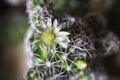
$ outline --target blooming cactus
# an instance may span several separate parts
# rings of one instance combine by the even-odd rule
[[[27,75],[25,75],[27,80],[98,80],[95,75],[91,68],[90,64],[95,56],[96,54],[94,56],[95,50],[94,44],[90,36],[87,35],[87,31],[85,30],[84,29],[84,25],[81,26],[81,21],[78,20],[78,21],[74,18],[70,17],[63,21],[58,18],[54,18],[52,14],[50,14],[50,9],[47,9],[50,7],[49,3],[55,0],[53,0],[46,2],[46,4],[44,0],[27,0],[27,11],[29,16],[30,28],[31,29],[27,34],[25,42],[26,46],[27,56],[29,58],[27,61],[30,66],[28,70],[27,71]]]

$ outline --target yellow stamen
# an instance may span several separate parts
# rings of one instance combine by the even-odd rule
[[[42,37],[41,38],[44,43],[51,46],[54,45],[56,36],[53,31],[54,30],[49,30],[51,29],[44,31]]]

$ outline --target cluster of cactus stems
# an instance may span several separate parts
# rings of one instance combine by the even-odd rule
[[[54,0],[27,0],[27,10],[29,18],[30,27],[25,38],[25,46],[26,54],[27,58],[28,68],[26,71],[25,78],[27,80],[103,80],[104,76],[103,77],[104,73],[100,73],[98,69],[102,67],[95,65],[100,63],[99,62],[95,62],[96,57],[108,55],[108,54],[117,52],[119,49],[119,42],[117,38],[112,33],[108,32],[108,35],[102,38],[98,36],[99,32],[99,30],[97,34],[95,34],[91,31],[93,30],[88,28],[89,24],[84,20],[80,20],[82,19],[77,20],[76,18],[70,17],[55,18],[53,14],[52,13],[51,5]],[[93,38],[93,36],[97,36],[98,38]],[[111,38],[111,36],[113,36],[116,38]],[[97,46],[95,45],[98,44]]]

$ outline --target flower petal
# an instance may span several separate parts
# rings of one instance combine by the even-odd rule
[[[51,18],[48,18],[47,25],[48,28],[51,28],[52,24],[52,22]]]
[[[64,38],[64,42],[65,42],[69,43],[70,41],[68,37],[66,37]]]
[[[68,47],[68,43],[60,42],[58,43],[61,47],[66,48]]]
[[[54,30],[54,33],[56,34],[62,29],[60,27],[56,27]]]
[[[64,38],[62,37],[57,37],[55,40],[56,44],[57,43],[64,41]]]
[[[53,23],[54,30],[56,27],[57,29],[57,19],[55,19]]]
[[[70,34],[70,33],[63,31],[58,32],[56,35],[59,36],[66,36]]]

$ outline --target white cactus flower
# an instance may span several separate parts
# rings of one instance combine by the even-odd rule
[[[67,48],[68,44],[70,41],[68,37],[69,33],[65,31],[60,31],[62,28],[63,24],[62,24],[58,26],[57,19],[54,20],[53,25],[52,22],[51,18],[48,18],[47,22],[46,23],[42,23],[41,28],[39,31],[41,35],[40,36],[40,40],[47,45],[54,46],[55,44],[59,44],[61,47],[66,48]]]

